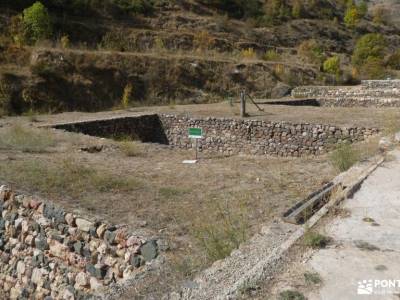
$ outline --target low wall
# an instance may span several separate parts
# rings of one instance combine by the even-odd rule
[[[17,195],[5,186],[0,186],[0,299],[44,299],[47,295],[54,299],[91,299],[96,298],[138,272],[146,262],[153,260],[158,254],[157,240],[146,240],[141,237],[129,235],[125,227],[111,225],[101,222],[95,222],[66,212],[62,209],[53,205],[22,194]]]
[[[363,140],[374,134],[378,133],[378,129],[374,128],[369,129],[358,127],[348,128],[326,125],[306,124],[294,124],[282,122],[267,122],[255,120],[238,120],[223,118],[191,118],[183,116],[169,115],[159,115],[162,122],[170,145],[185,149],[193,148],[195,144],[188,136],[187,131],[189,127],[201,127],[204,131],[204,138],[199,141],[199,150],[205,152],[217,152],[225,155],[240,154],[238,153],[247,154],[285,156],[292,156],[296,157],[310,155],[316,155],[321,154],[334,147],[335,144],[346,141],[350,142],[354,142]]]
[[[366,107],[400,107],[400,80],[369,80],[367,81],[362,81],[361,85],[355,86],[301,86],[292,90],[292,97],[297,98],[314,98],[323,106],[353,107],[357,106]]]

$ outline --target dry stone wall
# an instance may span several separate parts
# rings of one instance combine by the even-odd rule
[[[159,255],[159,249],[157,240],[148,240],[128,233],[126,228],[122,226],[115,226],[100,222],[96,222],[68,213],[50,203],[41,201],[25,195],[15,193],[6,186],[0,186],[0,299],[65,299],[69,300],[78,299],[97,299],[142,270],[145,264],[149,263]]]
[[[301,86],[292,90],[292,97],[297,98],[315,98],[321,106],[327,106],[350,107],[358,106],[365,107],[400,107],[400,80],[370,80],[366,81],[362,81],[361,85],[355,86]]]
[[[352,142],[361,141],[373,135],[378,133],[378,128],[372,128],[355,127],[349,128],[328,125],[301,123],[295,124],[283,122],[267,122],[259,120],[239,120],[223,118],[191,118],[186,116],[168,115],[160,115],[170,145],[185,149],[193,148],[195,145],[194,141],[188,138],[188,127],[199,127],[204,129],[204,138],[199,141],[199,149],[203,152],[217,152],[225,155],[240,154],[287,156],[297,157],[301,156],[322,154],[332,148],[335,144],[347,141]]]

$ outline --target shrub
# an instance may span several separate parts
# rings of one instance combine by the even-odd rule
[[[346,10],[344,18],[344,22],[347,27],[352,28],[356,26],[359,22],[360,20],[360,16],[356,7],[352,6],[353,7],[350,7]]]
[[[389,66],[393,69],[398,70],[400,70],[400,49],[398,49],[395,53],[391,54],[388,59],[387,64]]]
[[[2,80],[0,82],[0,114],[10,114],[12,110],[11,103],[12,103],[11,99],[12,95],[10,86]]]
[[[342,143],[334,150],[330,157],[331,162],[333,166],[337,169],[342,172],[347,170],[352,166],[358,161],[360,156],[359,152],[354,149],[351,144],[347,143]]]
[[[301,293],[297,291],[291,290],[287,290],[282,292],[279,294],[278,300],[306,300],[306,297]]]
[[[257,56],[253,48],[247,48],[249,49],[245,49],[241,51],[241,57],[245,59],[256,59],[257,57]]]
[[[193,44],[196,49],[202,51],[209,50],[209,48],[213,45],[214,41],[214,39],[208,32],[203,30],[199,32],[194,35]]]
[[[323,68],[324,72],[325,72],[338,76],[340,75],[340,59],[338,56],[334,56],[325,60],[325,61],[323,64]]]
[[[376,24],[383,24],[384,22],[385,13],[385,9],[381,7],[377,7],[373,12],[373,22]]]
[[[375,57],[368,57],[366,61],[364,63],[360,68],[360,74],[362,78],[369,79],[383,79],[387,76],[387,72],[385,68],[383,59]]]
[[[213,207],[212,211],[204,211],[199,218],[194,224],[193,233],[200,247],[204,250],[207,257],[210,261],[214,261],[225,258],[230,254],[232,250],[238,248],[242,242],[244,242],[247,236],[248,225],[246,216],[247,212],[243,205],[238,209],[228,205],[222,205],[219,203],[215,203]],[[213,214],[217,214],[215,220],[211,219]]]
[[[275,61],[280,60],[281,57],[279,53],[275,50],[269,50],[264,54],[263,59],[266,61]]]
[[[363,36],[357,41],[352,57],[352,61],[355,66],[362,66],[366,62],[369,57],[376,58],[383,58],[385,54],[386,48],[386,41],[384,37],[380,34],[376,33],[371,33]]]
[[[320,63],[323,61],[324,57],[323,50],[322,48],[316,40],[312,39],[311,40],[307,40],[302,42],[298,47],[298,51],[299,55],[305,58],[311,62],[314,63]]]
[[[320,275],[318,273],[312,272],[307,272],[303,274],[305,279],[306,283],[311,284],[317,285],[318,284],[322,283],[322,279]]]
[[[142,153],[142,151],[138,145],[133,141],[121,141],[119,144],[120,148],[125,155],[129,157],[133,157],[140,156]]]
[[[63,35],[65,36],[62,36],[60,40],[61,46],[64,49],[66,49],[70,47],[70,40],[68,35]]]
[[[26,38],[29,42],[34,43],[41,39],[45,39],[51,37],[52,31],[52,27],[50,17],[47,8],[43,4],[39,2],[35,2],[32,6],[28,8],[23,11],[23,20],[25,35]]]
[[[128,83],[125,87],[124,89],[122,98],[121,103],[122,108],[124,109],[128,108],[132,99],[133,91],[133,85],[130,83]]]
[[[304,245],[311,248],[316,249],[325,248],[328,244],[330,242],[330,238],[323,235],[319,233],[311,231],[307,231],[304,235]]]
[[[259,16],[262,12],[262,5],[260,1],[256,0],[207,0],[203,2],[216,7],[222,10],[227,12],[231,17],[240,18],[246,18]]]

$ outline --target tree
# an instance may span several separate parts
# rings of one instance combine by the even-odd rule
[[[40,2],[35,2],[31,7],[27,8],[23,11],[23,21],[25,36],[28,42],[34,43],[41,39],[45,39],[51,37],[52,33],[52,26],[49,13],[46,7]]]
[[[386,51],[386,41],[384,37],[380,34],[376,33],[371,33],[363,36],[357,41],[355,48],[353,52],[352,61],[355,66],[361,66],[370,58],[374,58],[383,59]]]
[[[325,60],[325,61],[323,64],[323,70],[328,73],[338,76],[340,75],[340,59],[338,56],[334,56]]]

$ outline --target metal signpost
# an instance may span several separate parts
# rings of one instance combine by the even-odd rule
[[[183,163],[190,164],[192,164],[197,163],[198,157],[198,140],[202,138],[203,138],[203,132],[202,128],[189,128],[188,131],[189,138],[194,139],[195,139],[195,149],[196,153],[195,156],[195,160],[187,160],[183,161]]]

